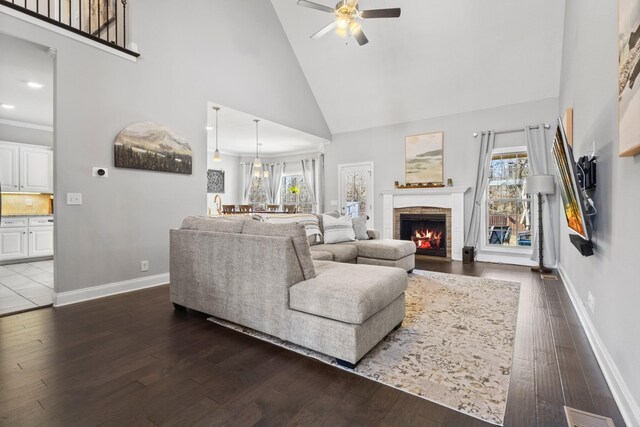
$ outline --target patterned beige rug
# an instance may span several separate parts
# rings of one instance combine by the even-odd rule
[[[511,368],[517,317],[520,284],[514,282],[414,270],[406,292],[407,310],[403,326],[397,331],[391,333],[364,357],[352,372],[492,423],[503,425]],[[210,318],[209,320],[260,339],[265,340],[338,367],[333,358],[259,332],[218,319]]]

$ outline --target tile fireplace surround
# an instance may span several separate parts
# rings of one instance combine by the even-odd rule
[[[380,191],[383,197],[383,237],[389,239],[394,238],[394,232],[400,213],[409,212],[409,208],[429,208],[440,209],[451,212],[450,217],[451,228],[448,232],[447,243],[448,247],[447,254],[453,260],[462,261],[462,250],[464,243],[464,195],[469,187],[443,187],[441,188],[397,189]]]

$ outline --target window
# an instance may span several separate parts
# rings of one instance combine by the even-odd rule
[[[249,194],[248,200],[250,204],[255,205],[267,205],[267,196],[265,187],[263,181],[264,178],[253,176],[252,182]]]
[[[299,212],[307,213],[311,213],[313,208],[312,200],[302,174],[291,174],[282,176],[282,184],[280,192],[280,205],[299,205]],[[263,177],[255,177],[254,175],[249,195],[249,203],[253,205],[266,205],[268,201]],[[296,186],[301,190],[297,195],[290,192],[290,188]]]
[[[529,174],[528,156],[525,150],[500,153],[497,149],[492,157],[489,174],[486,198],[486,208],[487,246],[492,247],[499,246],[527,248],[531,246],[531,199],[524,191],[524,180]]]
[[[312,200],[302,174],[292,174],[283,176],[282,180],[282,184],[280,192],[280,201],[282,205],[299,205],[299,212],[311,213],[313,208]],[[298,187],[300,191],[298,195],[294,194],[289,189],[293,187]]]

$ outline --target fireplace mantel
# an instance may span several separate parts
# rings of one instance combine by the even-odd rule
[[[462,250],[464,243],[464,195],[469,188],[467,187],[441,187],[435,188],[395,189],[383,190],[380,192],[383,197],[383,234],[384,238],[393,239],[394,221],[394,209],[398,208],[415,207],[429,207],[446,208],[451,209],[451,256],[453,260],[462,260]]]

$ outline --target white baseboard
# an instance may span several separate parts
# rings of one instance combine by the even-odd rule
[[[168,272],[163,274],[155,275],[98,286],[85,288],[73,291],[55,293],[53,299],[55,307],[67,305],[109,296],[157,286],[169,283],[170,279]]]
[[[588,338],[590,344],[609,387],[627,426],[632,427],[640,427],[640,408],[634,398],[627,386],[621,374],[600,337],[580,297],[561,264],[558,264],[558,270]]]

